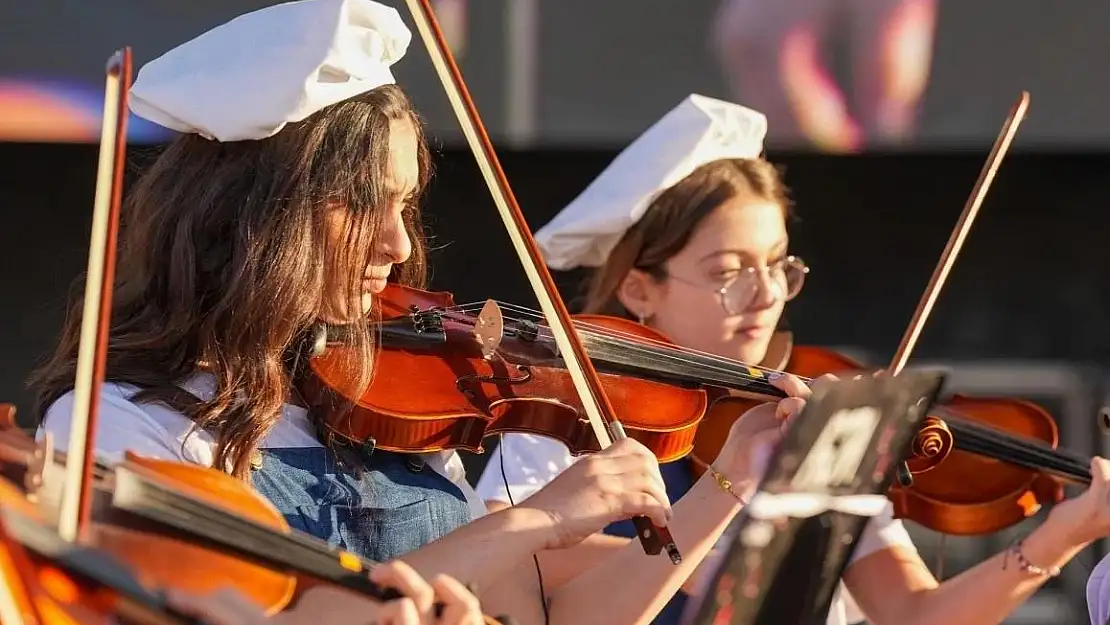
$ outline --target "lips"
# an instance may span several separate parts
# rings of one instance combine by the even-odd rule
[[[748,325],[742,326],[735,329],[735,333],[753,337],[762,335],[770,332],[770,325],[749,324]]]

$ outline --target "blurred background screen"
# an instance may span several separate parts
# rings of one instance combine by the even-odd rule
[[[1053,3],[1036,0],[438,0],[434,2],[488,126],[498,141],[529,148],[614,146],[626,143],[690,92],[736,100],[765,112],[771,120],[770,149],[835,152],[980,148],[991,143],[1006,109],[1021,88],[1037,93],[1038,103],[1018,138],[1020,147],[1053,151],[1099,149],[1110,145],[1110,82],[1099,78],[1110,53],[1110,3],[1081,0]],[[246,11],[275,3],[253,0],[0,0],[0,141],[92,142],[99,131],[103,62],[118,46],[132,45],[138,66],[201,32]],[[423,50],[403,60],[397,70],[436,135],[449,144],[461,140]],[[158,142],[167,135],[149,123],[133,120],[132,140]]]

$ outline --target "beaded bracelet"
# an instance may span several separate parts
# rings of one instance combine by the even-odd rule
[[[1015,557],[1019,566],[1022,571],[1035,576],[1056,577],[1060,575],[1061,571],[1060,567],[1052,566],[1047,568],[1043,568],[1035,565],[1030,562],[1021,549],[1022,541],[1019,540],[1008,549],[1008,553],[1012,553]]]

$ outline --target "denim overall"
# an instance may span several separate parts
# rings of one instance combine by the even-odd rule
[[[660,465],[661,474],[664,480],[669,500],[673,503],[685,495],[695,482],[690,460],[683,459]],[[664,607],[652,622],[655,625],[676,625],[680,622],[687,600],[687,596],[683,591],[679,590]],[[609,525],[604,531],[606,534],[631,538],[636,538],[637,533],[631,521],[623,521]],[[664,558],[667,556],[661,555],[655,557]]]
[[[378,450],[357,452],[363,467],[354,468],[338,463],[333,452],[323,447],[310,448],[274,448],[261,450],[252,468],[252,483],[255,489],[272,502],[292,527],[324,540],[337,547],[377,562],[387,561],[419,548],[471,521],[472,515],[464,494],[454,483],[426,465],[422,456]]]

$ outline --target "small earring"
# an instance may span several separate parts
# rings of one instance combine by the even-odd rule
[[[643,312],[639,312],[641,313],[638,313],[638,320],[639,324],[644,325],[647,318]]]

